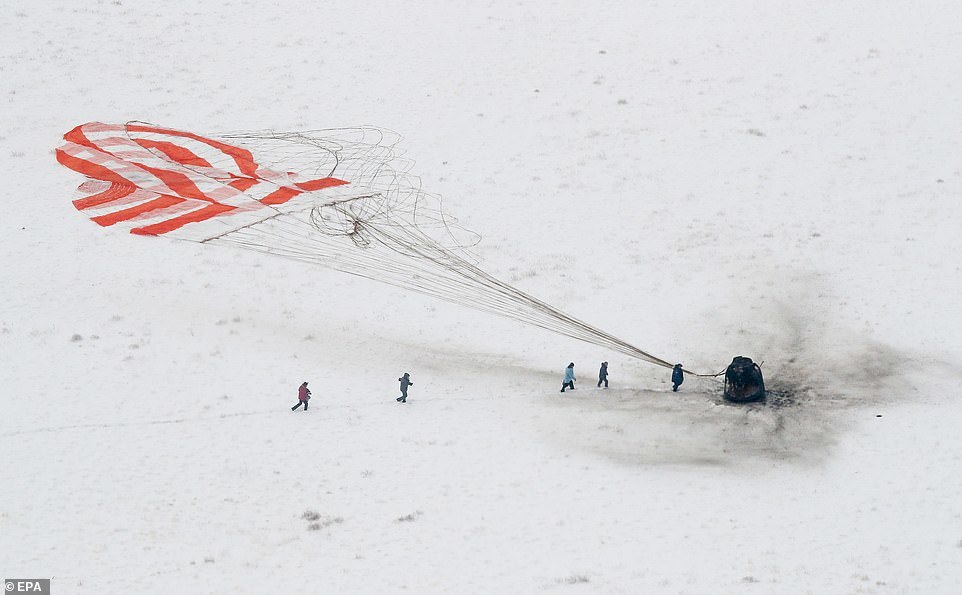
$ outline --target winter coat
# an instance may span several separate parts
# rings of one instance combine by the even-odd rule
[[[413,386],[413,382],[411,382],[408,375],[404,375],[398,379],[401,384],[401,390],[404,391],[409,387],[407,386]]]
[[[574,371],[574,367],[567,367],[565,370],[564,382],[571,382],[575,380]]]
[[[602,364],[599,373],[599,379],[602,380],[606,378],[608,374],[607,365],[608,364]]]
[[[679,385],[683,383],[684,379],[684,374],[682,368],[678,367],[673,368],[671,379],[673,384]]]
[[[298,396],[299,401],[308,401],[310,397],[310,391],[307,387],[303,385],[299,387]]]

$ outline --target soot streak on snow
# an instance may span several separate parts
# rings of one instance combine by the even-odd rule
[[[852,419],[852,410],[904,400],[914,389],[909,378],[910,368],[918,362],[892,347],[845,331],[812,313],[819,310],[797,305],[790,307],[776,301],[774,310],[765,314],[769,340],[764,349],[767,400],[754,404],[732,404],[723,400],[720,382],[693,379],[679,392],[613,389],[599,398],[548,399],[561,414],[551,417],[549,436],[563,436],[566,444],[627,464],[642,465],[725,466],[751,465],[763,460],[791,462],[797,464],[818,464],[831,456],[833,447]]]

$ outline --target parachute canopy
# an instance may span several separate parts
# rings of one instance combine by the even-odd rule
[[[275,216],[282,205],[296,208],[304,205],[290,202],[305,194],[347,185],[349,181],[328,175],[337,167],[337,155],[323,151],[302,171],[279,171],[259,162],[251,152],[243,147],[191,133],[133,123],[122,125],[90,123],[75,128],[64,136],[65,144],[57,150],[58,162],[90,178],[78,188],[84,196],[74,201],[75,207],[89,215],[94,222],[104,226],[121,225],[140,235],[167,235],[186,239],[207,240],[221,234]],[[326,192],[327,202],[334,203],[343,193]]]
[[[468,250],[480,237],[462,227],[442,210],[440,197],[424,192],[395,147],[398,136],[378,128],[350,128],[297,132],[258,131],[208,136],[136,122],[121,125],[97,123],[84,124],[68,132],[56,154],[59,163],[86,176],[73,205],[100,226],[119,227],[139,235],[162,236],[203,243],[239,247],[310,263],[398,286],[452,302],[514,319],[604,347],[671,369],[671,364],[559,310],[499,280],[479,268]]]

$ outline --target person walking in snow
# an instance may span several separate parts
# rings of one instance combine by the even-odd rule
[[[575,390],[574,382],[576,379],[574,375],[574,364],[572,361],[566,368],[562,386],[560,392],[564,393],[566,388],[570,388],[571,390]]]
[[[401,396],[396,399],[399,402],[406,403],[408,387],[414,384],[410,379],[409,373],[405,372],[402,377],[398,379],[400,383]]]
[[[600,387],[603,382],[605,384],[604,388],[608,389],[608,362],[601,362],[601,367],[599,371],[599,378],[597,386]]]
[[[304,381],[300,386],[298,390],[298,403],[290,409],[293,411],[296,410],[302,405],[303,405],[305,412],[308,408],[308,402],[310,398],[311,392],[307,387],[308,382]]]
[[[677,392],[678,388],[684,381],[684,376],[683,367],[681,363],[679,363],[674,366],[672,371],[671,380],[673,384],[672,392]]]

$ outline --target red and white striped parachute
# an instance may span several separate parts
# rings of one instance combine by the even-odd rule
[[[83,196],[74,201],[75,207],[89,215],[94,222],[104,226],[124,225],[134,234],[149,235],[169,234],[188,239],[207,239],[220,232],[259,221],[277,213],[268,208],[283,205],[301,195],[348,184],[347,180],[317,173],[323,164],[314,163],[315,172],[276,171],[258,162],[249,150],[233,144],[187,132],[134,123],[123,125],[89,123],[77,127],[65,135],[65,144],[57,150],[58,162],[90,178],[78,189]],[[218,225],[189,225],[212,221]],[[333,161],[328,164],[332,171],[337,164]],[[332,202],[339,194],[331,194]]]
[[[321,265],[521,321],[671,368],[671,364],[571,316],[499,280],[477,267],[465,249],[478,241],[478,236],[459,227],[455,220],[441,210],[440,197],[424,192],[395,147],[398,136],[378,128],[349,128],[299,132],[260,131],[207,136],[135,122],[122,125],[87,123],[68,132],[56,154],[59,163],[86,176],[73,205],[99,225],[125,228],[134,234],[159,236],[248,249]]]

